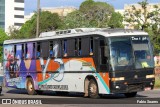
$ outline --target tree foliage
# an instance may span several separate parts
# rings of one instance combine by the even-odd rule
[[[145,1],[139,2],[138,3],[140,7],[141,8],[136,8],[133,4],[132,9],[126,11],[125,16],[125,21],[126,21],[134,26],[135,28],[147,31],[149,33],[151,40],[154,45],[155,50],[155,54],[159,53],[160,51],[160,45],[159,47],[160,41],[160,16],[159,18],[160,12],[160,7],[159,7],[156,5],[155,4],[152,10],[152,11],[147,10],[149,9],[149,5],[148,0],[143,0]]]
[[[2,62],[3,54],[3,42],[8,39],[9,39],[9,38],[5,32],[3,31],[5,30],[0,29],[0,62]]]
[[[89,24],[85,17],[85,16],[81,11],[77,10],[78,11],[74,11],[70,13],[65,17],[64,22],[64,29],[81,28],[79,27],[89,27]]]
[[[46,11],[44,11],[40,13],[39,33],[52,30],[57,30],[55,29],[61,28],[62,24],[62,22],[60,18],[57,13],[53,13]],[[9,34],[11,34],[11,38],[34,38],[36,35],[36,30],[37,14],[35,13],[30,20],[29,20],[23,25],[19,31],[18,31],[14,28],[13,27],[11,31],[13,31]],[[15,31],[17,35],[13,35],[15,34]]]
[[[109,18],[114,11],[114,7],[110,5],[105,2],[96,2],[92,0],[87,0],[83,2],[80,6],[79,12],[80,10],[84,15],[86,19],[87,21],[88,19],[89,24],[90,24],[94,27],[107,27],[107,24],[109,20]]]
[[[120,16],[112,15],[112,14],[114,11],[114,10],[113,6],[110,5],[105,2],[96,2],[92,0],[87,0],[81,3],[83,4],[80,5],[80,9],[76,11],[74,11],[70,13],[65,17],[61,18],[55,13],[51,13],[47,11],[42,11],[40,14],[40,33],[42,32],[54,30],[59,29],[67,29],[85,27],[106,27],[110,26],[107,24],[110,24],[111,26],[110,19],[111,17],[111,22],[115,22],[114,19],[117,21],[117,18],[112,18],[115,16],[115,17],[119,17],[119,19],[121,19]],[[19,38],[34,38],[36,34],[36,22],[37,14],[35,13],[30,20],[29,20],[22,26],[20,30],[16,29],[13,27],[10,28],[10,34],[12,39]],[[119,20],[119,23],[114,27],[121,27],[120,23],[122,23],[122,20]]]
[[[122,21],[123,23],[123,16],[118,12],[113,12],[111,16],[110,20],[108,24],[109,27],[114,28],[123,28],[124,27]]]
[[[133,5],[132,4],[132,9],[127,9],[129,10],[125,11],[125,21],[126,21],[133,25],[133,26],[137,26],[139,28],[137,29],[142,29],[143,31],[143,29],[148,27],[149,23],[148,24],[148,20],[150,20],[150,14],[151,13],[147,12],[147,8],[148,4],[147,0],[143,0],[145,1],[139,2],[138,3],[140,7],[138,7],[138,8]]]
[[[67,27],[65,28],[69,28],[86,27],[108,27],[108,23],[111,16],[114,11],[114,10],[113,6],[110,5],[105,2],[96,2],[92,0],[88,0],[84,1],[80,6],[80,9],[69,14],[64,18],[64,25],[67,25],[63,28]]]

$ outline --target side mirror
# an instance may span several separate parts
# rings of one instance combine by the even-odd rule
[[[108,46],[104,46],[104,55],[105,57],[109,57],[109,47]]]

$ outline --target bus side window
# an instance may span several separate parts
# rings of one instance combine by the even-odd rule
[[[74,56],[77,56],[78,50],[78,40],[76,39],[74,40],[75,44],[74,51]]]
[[[48,52],[49,48],[49,42],[47,41],[43,41],[42,43],[41,41],[40,48],[40,57],[47,58],[49,57],[49,50]]]
[[[90,45],[89,47],[90,44],[89,41],[90,43],[89,39],[90,41],[89,37],[85,38],[87,37],[81,39],[81,51],[82,49],[81,55],[84,56],[89,56],[90,49]]]
[[[71,57],[75,56],[75,39],[68,39],[67,42],[67,56],[71,56]]]
[[[90,40],[90,55],[93,55],[93,37],[91,37]]]
[[[27,54],[28,55],[27,53],[28,51],[27,43],[25,45],[25,58],[28,58]]]
[[[81,38],[79,38],[78,41],[78,56],[81,56],[82,51],[81,48]]]
[[[107,62],[107,60],[105,59],[107,59],[104,54],[104,48],[105,50],[104,46],[105,46],[104,40],[100,40],[100,58],[101,56],[100,60],[100,64],[106,64]]]
[[[17,48],[16,50],[16,45],[14,45],[14,58],[16,58],[16,52]]]
[[[63,56],[66,57],[67,55],[67,40],[64,40],[63,43]]]
[[[105,41],[104,40],[100,40],[100,45],[99,43],[100,47],[100,50],[99,48],[100,53],[99,57],[100,61],[100,70],[103,72],[107,72],[109,68],[108,67],[108,60],[107,62],[108,58],[106,57],[105,56]]]
[[[25,55],[23,54],[25,54],[24,51],[24,44],[22,44],[22,59],[23,59]]]
[[[33,54],[32,58],[35,58],[35,54],[36,48],[35,43],[33,43]]]
[[[53,51],[53,41],[50,41],[50,42],[49,46],[50,44],[49,48],[50,46],[49,51],[49,56],[52,57],[53,57],[54,52]]]
[[[58,44],[59,47],[58,52],[58,56],[56,57],[62,57],[63,53],[63,49],[62,45],[63,47],[62,40],[55,40],[54,44]]]
[[[36,58],[39,58],[40,56],[40,51],[41,47],[40,46],[40,42],[37,42],[37,49],[36,54]]]

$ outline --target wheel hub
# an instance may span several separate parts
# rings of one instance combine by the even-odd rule
[[[97,90],[97,88],[95,84],[91,84],[90,88],[90,92],[93,94],[96,94]]]
[[[28,86],[29,91],[32,91],[33,90],[33,86],[31,82],[30,83],[29,81]]]

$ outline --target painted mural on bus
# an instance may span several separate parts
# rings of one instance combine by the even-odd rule
[[[44,35],[50,34],[54,33],[51,36],[28,39],[16,40],[8,40],[4,42],[4,78],[6,86],[15,88],[26,89],[29,95],[33,95],[44,91],[49,90],[57,92],[79,92],[84,93],[84,97],[98,98],[99,95],[104,94],[110,94],[123,93],[127,97],[132,97],[136,96],[137,92],[150,89],[153,89],[155,80],[154,73],[154,63],[153,52],[152,48],[148,34],[142,31],[126,32],[125,30],[107,29],[92,29],[87,28],[83,29],[78,29],[76,34],[71,32],[76,32],[76,29],[74,29],[48,33],[44,33]]]

